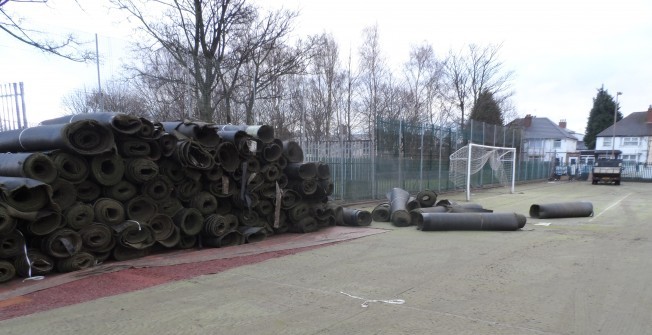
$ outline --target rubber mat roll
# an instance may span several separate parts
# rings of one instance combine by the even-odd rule
[[[269,163],[277,161],[281,156],[283,152],[282,146],[282,142],[278,143],[275,141],[271,141],[273,142],[263,144],[262,149],[259,155],[265,162]]]
[[[79,234],[82,240],[82,245],[83,249],[93,252],[103,252],[112,249],[115,245],[115,241],[113,235],[113,231],[107,224],[95,222],[80,229]]]
[[[328,202],[326,205],[332,210],[336,225],[342,225],[343,223],[343,207],[333,202]]]
[[[184,170],[187,170],[182,167],[179,163],[173,160],[169,159],[162,159],[158,161],[159,169],[159,174],[166,177],[174,184],[179,183],[185,179],[185,175]]]
[[[86,203],[80,202],[76,202],[65,210],[62,212],[64,222],[68,226],[73,229],[78,230],[93,223],[94,217],[94,211],[93,206]]]
[[[144,257],[149,254],[149,249],[135,249],[123,246],[118,244],[112,251],[113,260],[114,259],[117,261],[124,261],[136,259]]]
[[[283,154],[282,156],[286,158],[288,163],[298,163],[304,161],[304,156],[303,151],[300,145],[295,141],[291,140],[283,141]]]
[[[148,119],[140,117],[139,119],[142,123],[140,130],[136,134],[138,137],[149,140],[158,140],[165,132],[163,126],[160,122],[154,122]]]
[[[582,217],[593,216],[593,206],[591,202],[567,202],[565,203],[532,204],[530,208],[529,213],[531,218],[537,218],[541,219],[546,218],[559,218]]]
[[[220,180],[224,174],[224,170],[223,169],[219,164],[215,164],[211,169],[203,171],[202,173],[202,177],[206,180],[210,182]]]
[[[421,213],[423,221],[418,223],[417,229],[424,231],[451,230],[517,230],[524,227],[526,220],[525,216],[515,213]]]
[[[273,214],[275,208],[271,201],[266,199],[261,199],[258,203],[255,208],[261,216],[267,216]]]
[[[420,208],[420,204],[416,197],[410,197],[407,203],[406,204],[406,209],[408,212],[414,209]]]
[[[411,218],[409,213],[406,207],[408,201],[410,197],[408,192],[400,188],[393,188],[388,197],[390,205],[390,220],[392,224],[398,227],[405,227],[411,225]]]
[[[114,145],[114,139],[112,131],[93,120],[84,120],[67,124],[47,125],[32,127],[27,128],[0,132],[0,152],[15,152],[46,151],[58,149],[66,149],[82,155],[94,155],[109,151]]]
[[[44,236],[52,233],[57,229],[62,227],[64,222],[61,213],[57,210],[42,210],[35,213],[30,220],[22,221],[20,224],[23,230],[33,235],[38,236]]]
[[[159,165],[155,162],[148,159],[142,158],[134,158],[130,159],[125,159],[125,170],[124,175],[125,179],[137,185],[142,184],[156,177],[159,173]]]
[[[142,121],[137,117],[122,113],[100,112],[95,113],[84,113],[64,116],[56,118],[45,120],[40,123],[42,125],[67,124],[82,120],[93,120],[104,126],[108,127],[113,131],[124,134],[134,134],[138,132],[142,126]]]
[[[30,212],[37,211],[51,204],[52,188],[47,184],[30,178],[14,177],[6,177],[0,176],[0,201],[17,210],[23,212]]]
[[[159,144],[160,143],[155,140],[151,140],[147,142],[149,143],[150,149],[148,156],[143,157],[153,161],[157,161],[163,157],[162,152],[162,150]]]
[[[177,161],[184,167],[190,167],[201,170],[207,170],[212,168],[215,163],[213,155],[206,150],[198,143],[186,140],[177,142],[177,147],[172,156]]]
[[[25,240],[23,236],[18,231],[14,230],[8,233],[0,235],[0,258],[11,258],[16,256],[22,253],[25,245]]]
[[[14,266],[16,270],[16,274],[20,277],[26,278],[45,275],[50,273],[54,270],[55,264],[54,259],[36,249],[27,249],[27,255],[22,254],[14,258]]]
[[[373,221],[380,222],[389,222],[390,220],[390,207],[389,203],[380,203],[372,210],[371,215]]]
[[[196,208],[203,215],[207,215],[215,212],[215,211],[218,206],[218,202],[215,196],[205,191],[201,191],[196,195],[192,197],[189,203],[189,207]]]
[[[138,194],[138,190],[135,185],[123,179],[118,182],[117,184],[106,187],[103,188],[103,197],[111,198],[120,202],[126,202],[134,197]]]
[[[431,207],[436,203],[437,199],[437,193],[433,191],[429,190],[423,190],[419,192],[418,191],[416,198],[420,205],[420,207]]]
[[[218,134],[222,139],[223,141],[228,142],[234,144],[237,150],[238,154],[241,158],[247,158],[252,156],[252,153],[247,142],[254,139],[244,131],[240,130],[219,130]]]
[[[0,153],[0,175],[4,176],[19,177],[25,177],[41,181],[45,183],[50,183],[56,179],[58,175],[58,171],[52,160],[44,154],[40,153]]]
[[[111,227],[115,233],[116,242],[119,245],[127,248],[140,250],[148,248],[152,246],[156,242],[154,238],[154,233],[150,226],[138,222],[133,220],[127,220],[122,223]]]
[[[226,218],[225,216],[216,214],[212,214],[205,217],[204,221],[203,232],[204,236],[215,237],[219,237],[225,234],[233,229],[235,227],[232,227],[233,221]]]
[[[422,214],[425,213],[447,213],[449,209],[443,206],[434,206],[436,207],[432,207],[418,208],[410,211],[411,220],[411,224],[419,226],[419,224],[422,224],[423,219]]]
[[[9,281],[13,279],[16,275],[16,270],[14,266],[11,262],[4,260],[0,260],[0,283],[4,283]]]
[[[75,189],[76,199],[83,202],[88,202],[90,203],[99,198],[102,192],[102,187],[96,183],[92,181],[87,179],[77,184],[73,184]]]
[[[135,137],[127,136],[122,137],[118,137],[116,140],[116,144],[117,150],[119,155],[126,158],[130,158],[145,157],[149,156],[152,150],[149,142],[143,139]]]
[[[176,246],[179,242],[181,238],[179,227],[173,226],[173,230],[171,234],[168,238],[161,240],[156,241],[161,245],[167,248],[172,248]]]
[[[172,134],[179,133],[186,137],[196,141],[205,147],[215,147],[220,143],[220,139],[215,130],[215,125],[203,122],[193,121],[172,121],[170,122],[162,122],[165,131]]]
[[[176,148],[176,145],[178,141],[177,137],[169,133],[165,133],[161,135],[162,136],[158,139],[158,143],[161,153],[162,157],[170,157],[173,153]]]
[[[125,205],[126,216],[129,220],[133,220],[142,223],[147,223],[157,214],[158,210],[156,202],[152,199],[144,195],[140,195],[133,198],[128,201]]]
[[[69,257],[79,252],[82,247],[82,239],[78,232],[67,228],[59,229],[46,236],[42,241],[41,246],[41,250],[47,254],[54,257],[61,258]]]
[[[317,231],[319,227],[316,220],[312,217],[308,216],[302,218],[296,222],[292,222],[289,226],[288,232],[299,233],[309,233]]]
[[[272,163],[270,163],[261,167],[260,172],[263,176],[266,182],[273,182],[279,179],[280,176],[282,172],[281,171],[277,165]]]
[[[315,194],[318,188],[318,184],[316,179],[305,179],[303,180],[290,180],[288,183],[287,188],[294,190],[303,197],[311,196]]]
[[[89,164],[91,177],[99,184],[105,186],[110,186],[119,183],[123,178],[125,170],[123,159],[113,152],[110,152],[92,157]]]
[[[93,267],[95,264],[96,260],[94,255],[88,252],[82,251],[70,257],[57,259],[55,267],[56,265],[57,272],[64,273],[76,271]]]
[[[173,184],[168,178],[164,176],[159,175],[144,183],[141,188],[141,193],[146,196],[156,201],[168,198],[172,194],[173,188]]]
[[[173,221],[171,217],[167,215],[161,213],[154,215],[148,224],[151,227],[155,241],[159,241],[164,240],[170,237],[174,232],[174,225]]]
[[[284,172],[290,179],[303,179],[303,180],[316,178],[317,174],[317,164],[313,162],[303,162],[301,163],[290,163],[285,167]]]
[[[264,225],[264,223],[261,219],[259,214],[255,211],[251,210],[244,209],[246,210],[242,210],[237,213],[238,222],[242,225],[251,226],[260,226]]]
[[[10,214],[10,210],[0,203],[0,235],[7,234],[15,229],[17,225],[17,219]]]
[[[216,209],[215,210],[215,214],[219,214],[223,215],[225,214],[232,213],[231,212],[233,208],[231,201],[223,201],[218,199],[218,205]]]
[[[325,163],[320,161],[321,162],[316,162],[317,168],[317,178],[321,180],[327,180],[331,179],[331,173],[329,165]]]
[[[95,219],[96,221],[108,224],[110,226],[122,223],[125,220],[126,216],[125,210],[123,204],[114,199],[108,198],[100,198],[93,204]]]
[[[238,167],[240,163],[239,155],[238,150],[235,144],[231,142],[222,142],[217,146],[215,156],[215,161],[226,171],[231,172],[235,171]]]
[[[57,170],[59,178],[69,181],[74,184],[80,183],[89,177],[90,170],[88,161],[82,156],[75,155],[61,150],[55,150],[49,154],[51,159]]]
[[[177,198],[173,197],[168,197],[168,198],[158,201],[158,206],[160,214],[161,213],[169,216],[172,217],[182,209],[183,209],[183,205],[182,204]]]
[[[195,247],[196,244],[197,246],[198,237],[200,236],[196,235],[185,235],[181,232],[179,241],[176,247],[180,249],[189,249]]]
[[[343,222],[345,226],[366,226],[371,225],[372,217],[369,211],[350,208],[343,208]]]
[[[288,217],[293,223],[299,222],[301,219],[310,215],[309,206],[304,202],[299,202],[294,206],[288,210],[287,209]]]
[[[202,241],[203,245],[211,247],[215,247],[219,248],[240,245],[244,243],[244,238],[242,234],[238,231],[234,229],[234,230],[229,231],[223,235],[218,237],[212,237],[206,236],[202,237]]]
[[[182,202],[187,202],[191,200],[195,195],[199,194],[202,190],[203,185],[202,185],[201,181],[189,178],[185,178],[181,183],[175,185],[174,190],[174,195],[179,198]]]
[[[112,248],[111,250],[104,252],[93,252],[92,254],[94,255],[97,266],[98,265],[102,264],[104,262],[109,259],[112,255]]]
[[[173,220],[175,225],[179,227],[180,231],[183,235],[192,236],[199,234],[203,228],[203,224],[204,218],[200,211],[194,208],[184,208],[174,215]]]
[[[267,237],[267,233],[263,227],[254,227],[242,226],[238,227],[238,231],[242,234],[245,243],[253,243],[263,241]]]
[[[276,183],[272,182],[267,182],[260,186],[261,187],[257,190],[263,198],[271,199],[275,199],[277,190],[276,187]]]
[[[77,199],[77,191],[75,185],[65,180],[59,178],[50,184],[52,188],[52,201],[58,205],[61,209],[65,209],[72,205]]]

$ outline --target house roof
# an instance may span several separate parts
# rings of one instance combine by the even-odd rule
[[[509,124],[523,128],[524,132],[524,139],[578,139],[569,131],[560,127],[549,119],[545,117],[531,117],[531,124],[529,127],[525,127],[525,118],[516,119]]]
[[[647,123],[647,113],[651,111],[646,111],[642,112],[635,112],[630,114],[616,123],[615,134],[617,136],[631,136],[635,137],[644,136],[652,136],[652,123]],[[609,137],[613,136],[614,125],[612,125],[596,135],[598,137]]]

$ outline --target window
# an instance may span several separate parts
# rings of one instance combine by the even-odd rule
[[[612,143],[612,138],[610,138],[604,137],[603,140],[603,147],[611,147]]]
[[[636,162],[637,158],[637,155],[633,154],[634,155],[622,155],[622,157],[621,157],[623,161],[627,161]]]
[[[624,137],[623,140],[623,146],[638,146],[639,142],[639,138],[637,137]]]
[[[554,141],[553,148],[561,148],[561,140],[559,139],[555,140]]]

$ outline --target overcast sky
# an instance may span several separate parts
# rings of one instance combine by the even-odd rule
[[[500,56],[506,70],[513,70],[513,102],[520,117],[528,114],[550,118],[554,123],[566,118],[570,129],[583,133],[597,88],[603,86],[612,95],[619,91],[624,93],[618,98],[623,115],[646,110],[652,101],[652,0],[593,1],[567,0],[493,0],[404,0],[400,1],[358,0],[258,0],[259,4],[269,7],[283,7],[301,11],[295,31],[300,36],[324,32],[332,33],[339,44],[342,57],[358,51],[363,28],[378,23],[383,52],[389,63],[397,68],[407,60],[411,45],[428,42],[442,59],[451,50],[459,50],[472,43],[481,45],[502,44]],[[0,34],[0,83],[21,81],[25,83],[29,122],[36,123],[47,118],[62,115],[61,98],[74,90],[97,87],[97,70],[95,64],[76,64],[41,53]],[[19,7],[26,22],[42,24],[50,31],[60,34],[71,31],[92,41],[96,32],[99,36],[99,47],[102,58],[101,77],[105,79],[118,72],[124,55],[122,49],[128,44],[132,31],[124,21],[124,13],[108,11],[103,6],[83,4],[85,11],[78,10],[73,0],[50,0],[47,5],[9,3],[5,5]]]

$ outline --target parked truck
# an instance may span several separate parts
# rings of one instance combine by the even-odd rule
[[[592,171],[592,184],[605,183],[612,183],[615,185],[620,185],[622,168],[622,160],[618,159],[600,159],[595,161]]]

